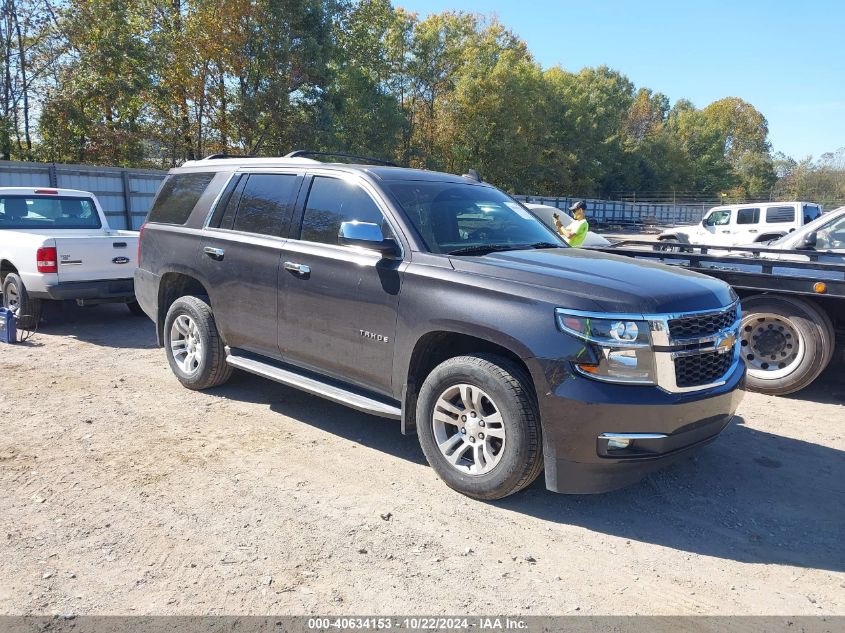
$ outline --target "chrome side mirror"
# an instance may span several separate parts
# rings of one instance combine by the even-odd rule
[[[386,258],[394,258],[399,256],[400,249],[395,240],[385,238],[380,226],[375,223],[353,221],[342,223],[339,230],[338,239],[338,245],[353,246],[376,251],[380,253]]]

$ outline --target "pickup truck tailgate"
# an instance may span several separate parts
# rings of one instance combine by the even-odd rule
[[[120,235],[116,235],[55,237],[58,263],[58,279],[60,283],[84,281],[132,278],[137,264],[137,234]]]

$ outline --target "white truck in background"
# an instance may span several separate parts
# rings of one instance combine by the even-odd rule
[[[0,187],[0,278],[3,306],[15,313],[20,328],[29,329],[35,327],[40,319],[43,302],[51,300],[74,300],[81,305],[114,302],[126,303],[131,312],[138,315],[143,314],[135,300],[133,275],[137,265],[138,231],[111,230],[100,204],[92,193],[78,190],[45,188]]]
[[[755,243],[763,243],[778,239],[804,226],[822,215],[821,206],[815,203],[803,202],[768,202],[764,203],[749,203],[715,207],[709,210],[700,223],[696,225],[675,227],[666,230],[657,237],[659,241],[668,245],[681,244],[716,246],[736,246]]]

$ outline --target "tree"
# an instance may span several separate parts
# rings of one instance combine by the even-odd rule
[[[712,103],[704,109],[703,113],[707,120],[709,126],[719,131],[724,147],[724,155],[731,165],[737,177],[738,185],[735,195],[742,197],[753,197],[768,194],[775,177],[768,138],[768,125],[766,119],[754,106],[736,97],[728,97]]]
[[[62,64],[58,86],[48,93],[40,121],[40,131],[44,144],[42,155],[49,160],[89,162],[120,165],[138,164],[143,160],[144,150],[146,105],[151,86],[152,64],[144,36],[149,31],[150,7],[146,1],[127,3],[116,0],[78,0],[60,14],[61,27],[68,40],[70,53]]]

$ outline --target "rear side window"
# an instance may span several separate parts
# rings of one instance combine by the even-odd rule
[[[385,237],[390,237],[391,233],[382,213],[370,196],[357,185],[340,179],[325,177],[315,177],[310,190],[303,218],[301,236],[302,240],[331,244],[337,244],[340,227],[343,222],[358,221],[380,224]]]
[[[815,205],[804,205],[804,222],[805,224],[810,222],[821,216],[821,210],[819,206]]]
[[[742,225],[755,224],[759,223],[760,213],[760,208],[747,208],[745,209],[739,209],[737,216],[737,224]]]
[[[194,207],[215,175],[212,171],[211,173],[193,173],[177,174],[168,176],[162,185],[148,216],[148,222],[182,225],[186,223]]]
[[[232,228],[235,230],[272,236],[281,236],[289,222],[298,188],[299,178],[293,174],[250,174],[243,189]]]
[[[791,206],[780,206],[778,207],[771,207],[766,210],[766,223],[787,223],[795,221],[795,208]]]

